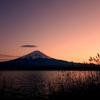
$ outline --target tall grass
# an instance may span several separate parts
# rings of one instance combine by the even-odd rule
[[[66,100],[66,99],[74,97],[75,98],[80,98],[80,96],[84,98],[91,97],[100,97],[100,71],[83,71],[79,72],[75,71],[63,71],[59,73],[56,76],[56,78],[54,74],[52,74],[52,80],[49,80],[49,78],[46,82],[45,80],[39,83],[36,80],[31,86],[31,90],[26,89],[26,87],[16,87],[15,85],[15,81],[13,80],[9,80],[4,77],[1,77],[0,75],[0,98],[2,98],[8,100],[12,100],[16,98],[16,99],[21,100],[19,99],[30,100],[52,100],[59,99],[61,100],[62,98]]]
[[[65,79],[64,79],[60,77],[59,77],[57,81],[55,81],[55,83],[50,86],[50,82],[49,85],[49,89],[50,87],[52,88],[48,90],[53,90],[48,94],[50,94],[49,98],[53,99],[57,98],[60,99],[64,97],[64,99],[68,99],[66,98],[71,97],[69,98],[74,97],[79,98],[80,96],[84,98],[91,97],[95,97],[95,98],[97,97],[98,98],[100,94],[100,73],[98,70],[95,74],[92,70],[90,73],[90,71],[88,72],[83,72],[85,77],[86,76],[88,77],[86,77],[82,78],[80,74],[78,78],[76,77],[72,78],[74,77],[71,77],[71,72],[70,72],[66,74],[64,74]],[[55,90],[55,86],[54,84],[58,84],[59,85],[56,85],[56,89]],[[87,73],[89,73],[88,76],[87,76]],[[73,74],[75,74],[76,75],[74,71]]]

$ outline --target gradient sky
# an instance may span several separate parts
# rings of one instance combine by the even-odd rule
[[[31,52],[35,50],[39,50],[43,52],[49,56],[59,59],[68,60],[66,61],[83,62],[88,62],[89,57],[91,56],[95,56],[97,52],[100,53],[100,0],[0,0],[0,58],[1,60],[8,59],[13,59],[19,56],[22,56]],[[20,47],[24,45],[34,45],[38,47],[30,48],[26,48]]]

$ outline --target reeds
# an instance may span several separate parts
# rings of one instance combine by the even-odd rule
[[[15,82],[14,80],[10,80],[8,81],[5,77],[1,77],[0,80],[0,98],[4,98],[4,99],[8,100],[12,100],[16,98],[19,100],[21,99],[26,100],[52,100],[59,99],[61,100],[62,98],[66,100],[69,96],[69,98],[76,97],[74,98],[79,98],[80,96],[84,98],[88,96],[89,97],[99,97],[100,91],[100,71],[61,71],[56,74],[56,78],[54,74],[52,74],[52,80],[45,80],[39,83],[40,82],[35,81],[31,84],[31,88],[29,89],[28,89],[25,87],[20,87],[22,86],[17,87],[15,86]],[[0,99],[1,100],[3,99]]]
[[[89,59],[90,63],[92,63],[100,65],[100,54],[98,53],[97,52],[97,56],[93,57],[92,58],[91,55]]]

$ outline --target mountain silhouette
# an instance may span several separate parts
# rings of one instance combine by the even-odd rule
[[[40,51],[38,50],[34,51],[33,52],[26,55],[20,58],[23,59],[34,59],[41,58],[48,59],[52,59],[52,58],[46,55]]]
[[[0,63],[0,70],[59,70],[70,69],[68,70],[73,69],[73,70],[80,69],[85,69],[89,68],[88,69],[92,67],[89,67],[93,65],[79,63],[75,63],[62,60],[60,60],[50,57],[38,50],[37,50],[35,51],[34,51],[26,55],[19,58],[13,60]]]

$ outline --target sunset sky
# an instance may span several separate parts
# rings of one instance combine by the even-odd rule
[[[0,0],[0,61],[5,60],[14,59],[21,56],[25,55],[35,50],[39,50],[47,55],[55,58],[69,61],[80,62],[88,62],[89,57],[92,56],[96,56],[97,53],[100,53],[100,0]],[[25,45],[29,45],[25,47],[24,48]],[[32,47],[33,44],[33,49]]]

